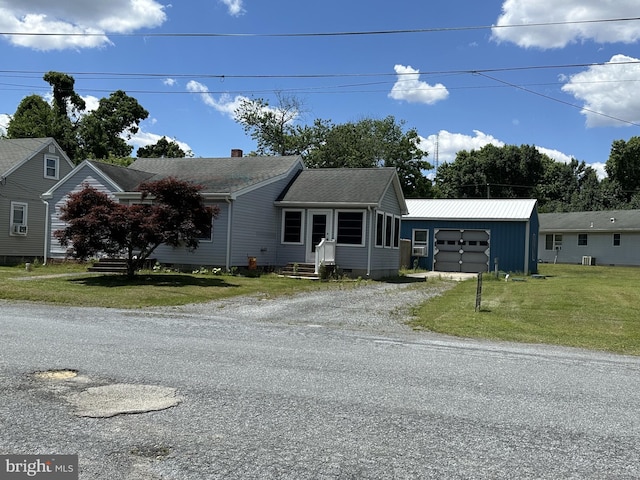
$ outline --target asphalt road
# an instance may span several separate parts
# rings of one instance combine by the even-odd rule
[[[640,359],[560,348],[469,341],[409,331],[399,323],[397,330],[373,327],[361,328],[349,324],[304,321],[315,316],[310,304],[300,311],[301,321],[280,315],[277,303],[249,306],[230,303],[168,310],[132,311],[0,303],[0,454],[79,454],[81,479],[251,479],[256,478],[381,479],[445,478],[464,479],[640,479]],[[175,392],[175,401],[165,408],[142,413],[103,417],[83,416],[77,402],[82,395],[115,385]],[[71,378],[39,378],[34,372],[70,369],[78,375]],[[270,314],[257,319],[253,313],[267,309]]]

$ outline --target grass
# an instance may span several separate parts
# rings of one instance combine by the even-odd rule
[[[411,324],[414,328],[463,337],[533,343],[561,345],[640,356],[640,313],[637,289],[640,284],[640,268],[541,264],[540,272],[546,279],[529,278],[520,282],[499,280],[490,275],[484,275],[480,311],[475,311],[477,281],[459,282],[439,296],[414,309],[415,317]],[[88,275],[84,265],[65,264],[61,265],[36,266],[28,273],[24,267],[0,267],[0,299],[35,301],[69,305],[132,308],[175,305],[212,301],[236,295],[253,295],[266,298],[320,289],[336,289],[351,288],[361,282],[314,282],[285,278],[270,274],[254,278],[238,276],[142,272],[133,281],[119,275]],[[412,281],[402,276],[388,281]]]
[[[640,355],[640,317],[637,290],[640,280],[640,268],[540,264],[540,272],[546,279],[527,278],[522,282],[498,280],[490,275],[484,275],[480,311],[475,311],[477,281],[462,282],[441,296],[415,309],[416,317],[412,323],[413,328],[465,337],[532,343],[561,345],[635,355]]]
[[[240,276],[145,272],[140,272],[132,281],[121,275],[87,274],[86,265],[70,264],[37,266],[27,273],[24,267],[0,267],[0,299],[43,302],[79,306],[87,306],[129,308],[178,305],[211,301],[237,295],[256,295],[265,298],[312,290],[332,288],[349,288],[357,282],[313,282],[279,277],[270,273],[252,278]]]

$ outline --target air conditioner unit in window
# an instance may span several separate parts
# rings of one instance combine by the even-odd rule
[[[426,256],[427,254],[427,247],[423,246],[419,246],[421,247],[413,247],[412,251],[412,255],[415,256]]]
[[[19,235],[26,235],[28,230],[27,226],[26,225],[22,225],[16,224],[18,225],[13,225],[13,233]]]

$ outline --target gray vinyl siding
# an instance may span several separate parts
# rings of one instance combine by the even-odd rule
[[[594,258],[597,265],[619,265],[623,266],[640,265],[640,232],[586,232],[554,232],[563,235],[562,247],[558,254],[557,263],[582,264],[582,256],[590,256]],[[556,262],[555,250],[545,250],[546,236],[552,232],[543,232],[540,236],[538,247],[539,257],[542,262],[551,263]],[[578,246],[578,233],[587,233],[587,246]],[[620,233],[620,246],[613,246],[613,233]]]
[[[371,267],[372,271],[382,271],[384,276],[398,272],[400,264],[400,252],[399,247],[376,247],[376,212],[387,214],[391,214],[393,216],[391,220],[395,223],[395,218],[401,218],[401,211],[395,191],[392,184],[383,197],[379,210],[373,212],[371,217],[372,245],[372,252]],[[393,243],[393,232],[392,234],[392,245]]]
[[[56,184],[58,180],[44,177],[44,162],[45,154],[53,155],[58,157],[58,179],[62,178],[70,172],[72,167],[65,159],[62,153],[57,150],[50,154],[47,145],[44,150],[38,153],[9,174],[0,186],[0,237],[4,240],[0,241],[0,261],[7,261],[6,257],[22,258],[35,257],[43,258],[45,251],[46,223],[46,207],[40,196]],[[28,204],[27,219],[28,234],[24,236],[15,236],[10,234],[11,202],[19,202]]]
[[[58,186],[54,192],[52,198],[47,200],[49,207],[50,226],[48,234],[48,250],[50,258],[64,258],[66,255],[66,248],[61,246],[54,234],[58,230],[65,229],[66,223],[60,220],[60,208],[65,205],[68,199],[68,195],[82,190],[86,184],[87,185],[101,192],[105,193],[115,200],[113,193],[115,189],[88,166],[83,167]]]
[[[229,204],[225,202],[218,202],[214,203],[206,202],[208,205],[217,206],[220,210],[218,216],[213,221],[213,230],[212,241],[201,241],[198,248],[195,251],[191,252],[184,248],[175,248],[165,245],[160,245],[151,256],[162,264],[171,265],[186,265],[194,267],[225,267],[228,224],[229,214]]]

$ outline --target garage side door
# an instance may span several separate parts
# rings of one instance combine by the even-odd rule
[[[487,230],[463,230],[439,229],[434,232],[435,237],[434,258],[434,270],[446,272],[460,272],[475,273],[484,272],[489,270],[489,248],[490,232]]]

